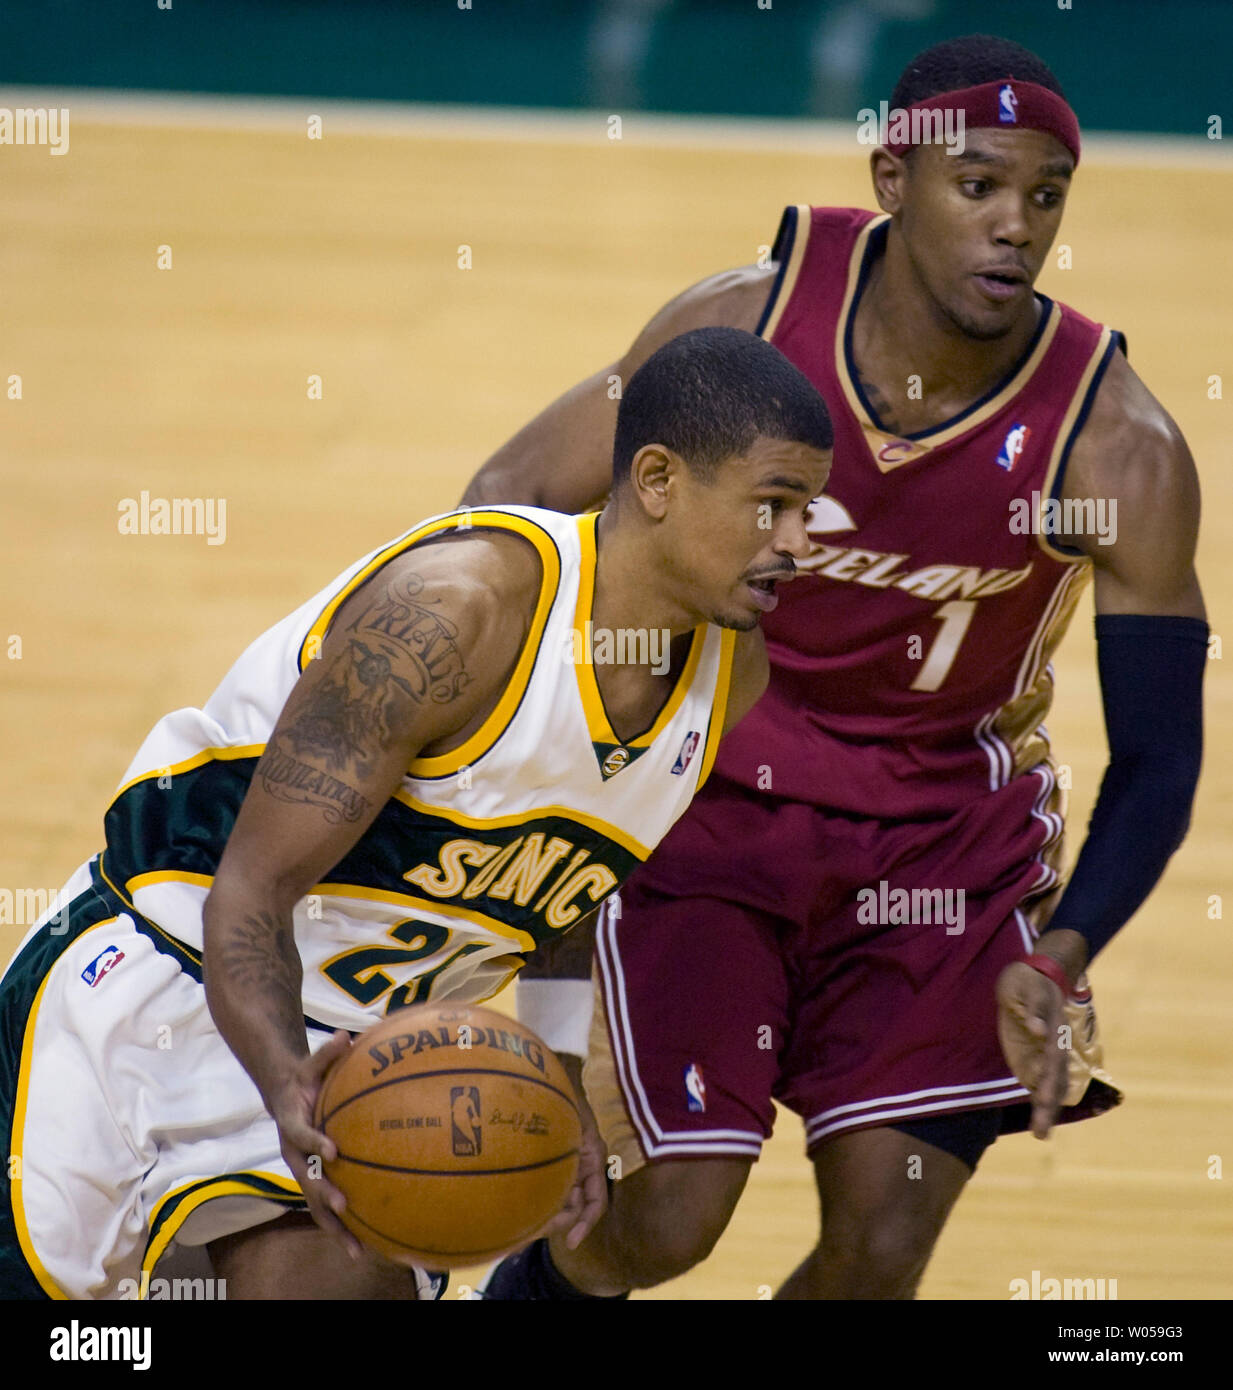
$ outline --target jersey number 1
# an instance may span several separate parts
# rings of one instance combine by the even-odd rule
[[[911,688],[912,690],[931,692],[939,689],[949,673],[976,608],[976,600],[956,600],[941,605],[932,616],[941,621],[942,625]]]

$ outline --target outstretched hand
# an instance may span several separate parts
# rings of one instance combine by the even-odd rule
[[[1047,1138],[1066,1096],[1070,1045],[1065,1030],[1065,1000],[1061,989],[1051,980],[1021,960],[1005,966],[997,981],[998,1035],[1006,1061],[1022,1085],[1029,1091],[1032,1105],[1031,1132],[1039,1139]]]

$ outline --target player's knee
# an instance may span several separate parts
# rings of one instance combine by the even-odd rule
[[[293,1213],[275,1221],[209,1242],[208,1251],[216,1275],[225,1278],[228,1300],[303,1299],[414,1300],[416,1296],[414,1273],[367,1256],[353,1263],[338,1244],[315,1225],[307,1214]]]
[[[650,1287],[683,1274],[708,1257],[727,1225],[748,1175],[749,1163],[743,1160],[716,1159],[699,1161],[650,1164],[614,1187],[611,1199],[609,1247],[630,1288]]]
[[[722,1227],[687,1225],[664,1219],[658,1222],[642,1224],[634,1238],[620,1252],[620,1264],[629,1288],[650,1288],[685,1274],[709,1256],[722,1231]]]
[[[911,1213],[889,1210],[864,1214],[858,1219],[833,1217],[824,1224],[823,1239],[814,1256],[833,1293],[852,1298],[887,1299],[912,1298],[934,1247],[937,1233],[934,1224],[921,1222]]]

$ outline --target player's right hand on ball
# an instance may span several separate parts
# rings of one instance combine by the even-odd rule
[[[353,1259],[361,1259],[363,1252],[360,1244],[341,1222],[338,1215],[346,1206],[344,1194],[325,1178],[322,1163],[337,1157],[337,1148],[332,1140],[314,1127],[313,1118],[318,1093],[325,1074],[336,1059],[346,1053],[352,1044],[349,1034],[339,1029],[325,1045],[299,1063],[269,1107],[278,1127],[282,1155],[303,1192],[311,1213],[318,1226],[341,1242]]]
[[[537,1238],[564,1233],[568,1249],[576,1249],[607,1209],[608,1200],[606,1174],[607,1154],[592,1111],[580,1087],[576,1087],[581,1130],[579,1165],[577,1176],[561,1210],[538,1234]]]

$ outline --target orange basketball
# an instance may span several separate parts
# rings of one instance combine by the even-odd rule
[[[400,1009],[363,1034],[326,1075],[316,1105],[316,1125],[337,1144],[338,1158],[324,1165],[326,1176],[346,1195],[342,1221],[365,1245],[389,1258],[439,1269],[486,1262],[525,1242],[559,1210],[577,1175],[581,1129],[573,1088],[559,1060],[533,1032],[506,1016],[481,1007],[447,1004]]]

